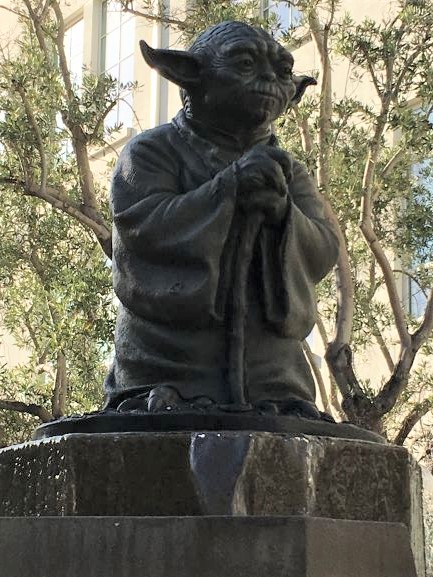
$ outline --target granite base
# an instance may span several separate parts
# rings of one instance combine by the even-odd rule
[[[0,518],[0,577],[285,577],[416,577],[407,530],[402,524],[288,517],[245,518],[227,517],[96,517],[52,518]]]

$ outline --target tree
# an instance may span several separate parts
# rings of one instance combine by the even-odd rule
[[[23,438],[36,423],[27,416],[33,415],[43,422],[70,412],[95,409],[100,402],[102,377],[106,371],[113,321],[111,283],[107,259],[111,254],[111,234],[106,187],[95,183],[89,156],[90,148],[105,144],[104,119],[122,95],[115,81],[107,75],[97,76],[85,70],[81,86],[75,85],[69,69],[64,47],[65,25],[58,2],[34,2],[24,0],[16,12],[23,32],[14,44],[2,47],[0,58],[0,108],[3,112],[0,124],[0,195],[1,199],[0,230],[2,249],[0,256],[0,301],[2,325],[26,351],[28,358],[25,363],[14,367],[2,367],[0,371],[2,394],[0,398],[2,444]],[[14,411],[13,418],[6,410]]]
[[[366,18],[358,24],[342,10],[338,0],[297,0],[296,5],[302,12],[301,28],[283,30],[276,17],[265,23],[258,16],[257,2],[199,0],[184,14],[167,14],[163,9],[155,13],[150,2],[145,1],[139,6],[123,0],[124,10],[133,10],[136,15],[176,25],[187,42],[214,22],[232,18],[263,24],[281,35],[282,41],[295,48],[312,41],[319,55],[317,95],[305,99],[298,108],[281,120],[277,128],[281,143],[305,161],[314,175],[326,203],[328,216],[336,225],[342,246],[334,278],[326,281],[320,289],[321,312],[318,327],[324,345],[331,378],[331,398],[325,393],[320,374],[315,370],[326,406],[355,423],[381,432],[385,426],[389,437],[402,444],[413,428],[433,407],[433,390],[428,358],[432,351],[433,307],[432,285],[433,232],[431,222],[433,133],[429,119],[432,110],[433,8],[431,0],[409,0],[396,2],[393,14],[381,22]],[[375,105],[354,97],[336,96],[333,90],[333,67],[342,57],[351,63],[353,79],[370,84],[375,97]],[[373,344],[384,359],[389,372],[371,382],[356,376],[353,357],[372,350]],[[402,279],[412,279],[425,295],[426,305],[422,317],[416,318],[408,312],[399,289]],[[401,134],[395,145],[389,135]],[[398,346],[398,355],[392,355],[391,346]],[[337,387],[342,399],[342,408],[337,397]]]
[[[24,362],[14,367],[3,367],[0,371],[0,384],[2,392],[0,408],[38,417],[42,423],[69,413],[96,409],[101,399],[101,383],[106,369],[107,343],[111,341],[112,318],[111,285],[109,272],[100,254],[100,249],[95,239],[88,235],[84,238],[81,226],[41,205],[40,201],[17,196],[13,189],[2,193],[2,212],[0,216],[0,234],[2,238],[2,251],[0,257],[0,306],[3,311],[2,328],[8,330],[27,354]],[[0,412],[1,444],[26,438],[35,424],[35,419],[12,418],[4,411]]]
[[[169,13],[163,8],[155,12],[153,2],[122,0],[123,7],[138,16],[177,27],[187,43],[206,27],[218,21],[235,18],[267,26],[293,48],[312,41],[319,55],[317,93],[281,119],[277,128],[281,144],[305,161],[315,178],[327,205],[327,212],[339,231],[342,251],[334,274],[319,287],[320,317],[318,322],[331,378],[330,394],[325,392],[320,373],[316,372],[326,406],[336,414],[374,430],[385,429],[389,437],[402,444],[415,425],[433,409],[433,395],[427,357],[432,353],[433,305],[433,275],[431,267],[433,239],[430,214],[432,130],[428,121],[433,85],[431,66],[433,47],[431,32],[433,20],[432,0],[410,0],[395,3],[394,13],[385,21],[353,21],[335,0],[297,0],[302,17],[300,28],[283,30],[275,17],[266,22],[259,15],[256,0],[195,1],[183,12]],[[5,146],[0,176],[5,191],[21,201],[35,201],[35,207],[54,207],[49,214],[90,232],[109,256],[110,238],[104,191],[95,187],[88,159],[89,146],[102,144],[104,118],[119,96],[109,78],[86,74],[80,91],[71,82],[62,48],[64,25],[59,5],[55,2],[30,4],[30,0],[23,0],[25,10],[20,16],[32,34],[20,48],[26,58],[3,57],[4,79],[1,92],[6,114],[0,133]],[[350,62],[353,77],[372,86],[375,97],[374,105],[359,98],[335,94],[333,90],[334,70],[340,58]],[[427,301],[423,317],[415,318],[407,311],[398,287],[402,278],[412,278],[426,294]],[[388,373],[368,381],[356,375],[354,359],[373,349],[385,360]],[[59,152],[61,139],[53,111],[61,111],[65,131],[73,143],[74,154],[67,167]],[[398,142],[389,137],[399,132]]]
[[[116,82],[107,75],[95,75],[88,71],[83,76],[82,86],[75,85],[70,72],[64,47],[65,25],[60,5],[56,1],[32,3],[28,0],[23,0],[24,11],[15,11],[19,17],[24,36],[24,40],[17,40],[9,51],[3,48],[1,66],[2,71],[1,96],[5,119],[2,123],[1,137],[4,148],[4,157],[0,184],[14,186],[18,193],[43,200],[49,205],[74,218],[94,234],[107,256],[111,256],[111,230],[104,191],[98,190],[90,164],[90,148],[105,145],[104,121],[109,112],[117,103],[120,96]],[[65,139],[69,139],[73,152],[73,167],[69,166],[71,158],[64,158],[62,151]],[[65,183],[65,173],[69,177]]]
[[[421,265],[431,258],[432,237],[431,221],[427,214],[432,192],[428,181],[415,178],[411,168],[416,162],[424,161],[426,174],[431,170],[432,131],[428,120],[431,110],[432,77],[430,64],[433,53],[431,2],[403,2],[387,21],[375,22],[367,18],[357,25],[347,14],[337,21],[337,3],[331,0],[324,2],[299,1],[310,34],[320,56],[320,96],[296,111],[295,118],[286,122],[287,134],[294,137],[297,130],[306,160],[314,164],[319,189],[329,204],[329,217],[338,220],[342,247],[335,274],[337,299],[335,330],[331,340],[325,334],[325,326],[320,327],[326,346],[326,359],[343,398],[343,409],[351,421],[381,431],[384,421],[406,396],[411,399],[421,381],[425,392],[406,415],[395,439],[402,443],[419,418],[432,408],[429,372],[420,366],[414,371],[413,366],[417,353],[430,354],[433,319],[432,273]],[[336,100],[332,92],[332,59],[341,55],[351,62],[355,75],[370,83],[375,93],[377,106],[368,106],[360,100],[345,97]],[[430,293],[422,320],[411,318],[406,311],[397,287],[398,272],[392,265],[396,255],[403,264],[418,265],[415,274],[421,287]],[[387,363],[389,374],[383,383],[376,382],[372,388],[356,377],[353,367],[353,353],[368,348],[375,341]],[[399,344],[398,358],[392,358],[388,345],[394,340]],[[387,137],[388,133],[401,131],[401,138],[395,146]],[[311,137],[317,129],[317,140]],[[413,274],[407,268],[403,274]],[[417,102],[416,110],[410,102]]]

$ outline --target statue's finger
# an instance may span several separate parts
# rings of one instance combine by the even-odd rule
[[[292,172],[292,160],[290,156],[283,150],[278,148],[272,147],[266,147],[268,148],[267,152],[270,157],[274,160],[279,163],[283,171],[286,178],[289,178]]]
[[[287,187],[286,176],[283,168],[278,161],[274,160],[272,164],[268,166],[266,171],[264,175],[266,183],[268,187],[274,190],[281,196],[285,196],[287,193]]]

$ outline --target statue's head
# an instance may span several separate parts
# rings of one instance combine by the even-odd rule
[[[223,115],[237,126],[245,127],[269,124],[273,121],[290,106],[299,102],[307,86],[317,82],[312,78],[305,76],[295,76],[292,71],[294,62],[292,54],[270,36],[265,30],[235,21],[228,21],[216,25],[203,32],[195,41],[187,51],[152,49],[144,41],[140,42],[141,51],[148,65],[158,70],[161,75],[178,85],[181,89],[184,105],[191,111],[192,115],[199,115],[201,120],[210,121]]]

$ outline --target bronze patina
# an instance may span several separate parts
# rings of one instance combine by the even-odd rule
[[[114,173],[111,194],[113,217],[113,281],[119,302],[114,361],[105,383],[106,404],[103,411],[80,417],[71,417],[41,426],[36,433],[37,438],[76,432],[207,430],[255,430],[327,435],[383,441],[381,437],[348,424],[337,424],[315,406],[315,384],[301,345],[314,326],[316,317],[315,285],[331,270],[338,256],[338,241],[332,226],[325,217],[323,201],[306,169],[289,153],[280,148],[271,124],[301,97],[314,78],[293,74],[294,57],[264,30],[233,21],[218,24],[202,33],[187,51],[153,49],[141,41],[141,49],[147,64],[181,88],[183,107],[171,122],[140,134],[125,145]]]

